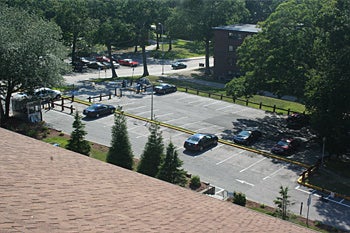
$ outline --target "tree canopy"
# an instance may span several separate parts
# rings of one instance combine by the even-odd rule
[[[0,10],[0,36],[1,40],[0,49],[0,94],[4,96],[5,102],[5,109],[3,109],[1,103],[1,123],[9,117],[9,108],[11,95],[15,92],[22,90],[32,90],[37,87],[45,86],[49,87],[58,85],[63,81],[62,74],[65,67],[63,60],[66,56],[64,47],[61,41],[61,29],[53,22],[49,22],[25,11],[3,5]]]

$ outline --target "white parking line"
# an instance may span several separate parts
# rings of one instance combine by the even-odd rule
[[[222,108],[215,109],[215,111],[220,111],[227,108],[232,108],[232,106],[226,106],[224,107],[220,107]]]
[[[247,108],[245,108],[241,109],[242,110],[232,112],[232,114],[234,114],[244,112],[248,110]]]
[[[193,104],[199,102],[203,102],[203,100],[197,100],[195,101],[187,102],[187,104]]]
[[[264,180],[268,178],[272,178],[272,176],[278,172],[286,167],[287,166],[284,166],[280,168],[274,172],[267,176],[262,179]]]
[[[200,123],[202,121],[198,121],[196,122],[192,122],[181,125],[180,127],[183,127],[187,125],[196,124]]]
[[[182,119],[185,119],[189,117],[179,117],[181,118],[176,118],[166,121],[164,121],[164,123],[168,123],[174,121]]]
[[[205,107],[212,105],[222,103],[218,101],[217,101],[204,105],[202,106]]]
[[[258,163],[266,159],[266,157],[265,157],[260,160],[252,164],[246,168],[242,169],[240,172],[240,173],[247,170],[248,169],[252,167]]]
[[[173,115],[175,113],[165,113],[167,114],[157,115],[158,118],[161,117],[169,115]]]
[[[235,179],[237,181],[243,184],[246,184],[251,186],[255,186],[255,185],[247,182],[243,180]]]
[[[237,156],[242,153],[246,151],[243,151],[242,149],[242,151],[227,158],[215,164],[218,165],[225,162],[230,159]]]
[[[141,106],[133,108],[128,108],[127,111],[138,109],[142,108],[146,108],[146,106]]]

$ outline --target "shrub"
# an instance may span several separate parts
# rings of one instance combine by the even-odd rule
[[[191,189],[196,189],[200,187],[201,185],[200,177],[196,175],[191,178],[190,183],[189,185]]]
[[[245,194],[244,194],[240,192],[234,192],[233,203],[243,206],[247,205],[246,204],[246,198]]]

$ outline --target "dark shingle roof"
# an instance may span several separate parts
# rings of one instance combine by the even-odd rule
[[[0,128],[0,232],[105,232],[244,232],[311,232],[307,229],[227,202],[222,201],[155,179],[109,164],[21,135]]]

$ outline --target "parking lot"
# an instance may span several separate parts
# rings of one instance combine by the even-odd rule
[[[298,185],[296,181],[304,168],[288,163],[273,159],[251,152],[220,143],[215,147],[210,148],[202,152],[189,152],[183,149],[183,142],[191,135],[173,129],[161,127],[165,145],[171,140],[176,147],[180,158],[184,162],[183,167],[189,173],[200,176],[202,180],[216,186],[217,193],[225,189],[229,194],[235,191],[244,192],[248,198],[267,205],[274,206],[273,201],[278,194],[281,185],[289,187],[291,200],[295,204],[290,208],[294,213],[299,213],[302,201],[305,204],[311,191]],[[179,92],[163,95],[153,95],[148,91],[138,94],[131,91],[124,91],[122,97],[113,97],[110,101],[106,98],[101,102],[117,106],[121,106],[125,112],[150,119],[152,111],[156,120],[195,132],[215,133],[220,139],[230,140],[237,131],[246,127],[259,127],[264,135],[252,147],[267,151],[285,132],[293,135],[294,131],[286,132],[283,127],[285,117],[234,104]],[[88,134],[86,138],[91,141],[109,146],[111,139],[111,128],[114,119],[112,115],[96,119],[83,118]],[[147,122],[128,117],[127,124],[129,136],[135,157],[140,157],[149,134]],[[44,115],[44,120],[54,127],[70,133],[72,129],[73,116],[57,111],[46,111]],[[298,156],[300,160],[312,163],[312,160],[317,160],[321,155],[317,149],[310,150],[311,146],[307,144],[291,158]],[[310,219],[325,219],[328,217],[320,215],[318,210],[325,207],[319,203],[317,194],[313,193],[312,209],[310,213]],[[90,93],[81,89],[77,93],[77,97],[86,100]],[[329,208],[337,209],[348,208],[346,202],[344,206],[333,202],[337,207],[331,206],[328,202]],[[75,107],[81,112],[87,106],[74,103]],[[95,86],[97,90],[103,87]],[[294,132],[298,135],[304,133]],[[305,208],[302,214],[306,214]]]

